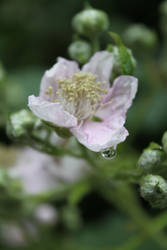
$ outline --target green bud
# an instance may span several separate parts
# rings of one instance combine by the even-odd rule
[[[140,24],[134,24],[128,28],[124,34],[124,38],[127,44],[131,47],[139,48],[144,49],[154,48],[157,43],[157,37],[156,33],[145,26],[146,25]]]
[[[95,37],[101,33],[101,32],[106,31],[109,27],[109,21],[108,17],[106,13],[100,10],[92,8],[89,8],[82,11],[75,15],[72,21],[72,25],[76,32],[77,32],[82,35],[84,35],[90,38]]]
[[[165,208],[167,205],[167,182],[161,176],[155,175],[147,175],[142,178],[140,189],[141,196],[150,203],[152,207],[157,208]]]
[[[164,150],[167,155],[167,131],[166,131],[163,136],[162,139],[163,150]]]
[[[146,171],[150,171],[156,169],[162,162],[165,158],[165,155],[163,151],[159,150],[152,149],[148,149],[144,151],[141,155],[138,161],[138,166],[144,170]]]
[[[90,43],[87,42],[83,40],[79,40],[77,41],[73,41],[75,42],[71,43],[68,49],[69,56],[73,59],[78,61],[79,63],[83,64],[87,62],[90,57],[92,53],[92,49]]]
[[[32,113],[29,111],[24,109],[11,115],[10,116],[7,125],[7,132],[9,136],[15,139],[19,139],[27,135],[28,131],[33,129],[36,119]]]

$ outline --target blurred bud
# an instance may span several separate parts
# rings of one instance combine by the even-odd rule
[[[48,204],[42,204],[38,206],[35,211],[35,217],[37,221],[41,224],[46,225],[54,225],[57,221],[58,217],[56,209],[52,206]]]
[[[8,246],[17,249],[23,247],[26,245],[26,238],[23,229],[18,225],[11,222],[9,223],[4,223],[2,224],[0,230],[1,228],[1,239],[4,244]]]
[[[89,8],[82,11],[75,15],[72,21],[72,25],[76,32],[77,32],[82,35],[84,35],[90,38],[94,37],[98,35],[109,28],[109,21],[108,17],[106,13],[100,10],[92,8]]]
[[[145,49],[154,48],[157,43],[157,37],[156,33],[145,26],[146,25],[140,24],[136,24],[132,25],[126,30],[124,34],[124,38],[127,44],[131,47],[133,47]]]
[[[73,59],[77,61],[82,64],[86,63],[90,57],[92,53],[92,49],[90,43],[87,42],[82,40],[77,40],[79,41],[73,41],[75,42],[71,43],[68,49],[69,56]]]
[[[150,171],[156,169],[162,162],[165,158],[165,155],[163,151],[156,149],[158,150],[154,149],[148,149],[144,151],[141,155],[138,161],[138,166],[144,170],[146,171]]]
[[[161,176],[155,175],[147,175],[142,178],[140,189],[141,195],[145,200],[146,200],[153,206],[151,207],[160,208],[165,208],[167,205],[167,183]]]
[[[162,141],[163,149],[167,155],[167,131],[163,134]]]
[[[23,110],[20,111],[15,113],[10,116],[7,125],[7,132],[9,136],[15,139],[19,139],[27,135],[28,130],[32,130],[33,126],[34,128],[34,124],[36,120],[36,119],[33,114],[29,111],[23,109]]]

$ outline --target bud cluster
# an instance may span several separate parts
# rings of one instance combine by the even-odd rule
[[[69,56],[73,59],[78,61],[81,65],[87,62],[93,53],[97,51],[99,48],[98,41],[99,37],[103,32],[108,30],[109,26],[109,19],[106,13],[105,12],[91,7],[92,6],[87,6],[87,7],[74,16],[72,20],[72,26],[74,30],[76,35],[74,40],[70,45],[68,49]],[[84,39],[79,37],[81,36],[85,38]]]
[[[142,197],[150,203],[152,207],[159,208],[163,208],[167,207],[167,182],[165,178],[166,178],[167,170],[166,172],[167,164],[167,132],[165,132],[162,138],[162,146],[159,145],[155,143],[151,143],[143,152],[140,157],[138,161],[138,165],[139,167],[142,171],[144,176],[142,177],[140,185],[140,192]]]

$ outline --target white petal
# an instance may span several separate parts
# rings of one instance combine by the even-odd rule
[[[98,76],[98,80],[101,81],[106,81],[108,84],[111,75],[114,62],[114,58],[112,54],[112,53],[105,51],[99,51],[101,52],[96,52],[94,55],[87,64],[84,65],[82,69],[83,72],[89,72]]]
[[[71,129],[71,131],[81,144],[82,144],[89,149],[93,151],[98,152],[105,150],[107,148],[112,147],[116,148],[117,144],[124,141],[128,135],[128,131],[122,126],[116,126],[111,127],[104,123],[105,122],[101,122],[85,121],[82,126],[78,126],[74,128]],[[113,121],[116,125],[116,123],[118,123]]]
[[[100,108],[99,109],[95,115],[99,117],[104,120],[106,119],[110,119],[110,116],[112,116],[119,113],[121,116],[125,117],[125,115],[127,111],[132,104],[132,102],[136,94],[137,90],[138,82],[137,78],[130,76],[120,76],[114,81],[112,89],[109,91],[109,95],[107,96],[106,97],[106,103]]]
[[[56,79],[61,78],[71,78],[73,74],[77,72],[79,70],[78,65],[75,61],[66,60],[66,59],[59,57],[58,60],[59,61],[55,64],[54,64],[52,68],[46,71],[41,81],[40,96],[45,98],[47,100],[53,101],[54,96],[56,92],[57,86],[57,84]],[[50,96],[45,94],[45,91],[51,86],[53,89],[53,98],[50,99]]]
[[[33,96],[29,96],[29,101],[28,105],[29,107],[36,116],[45,121],[50,122],[54,125],[64,127],[72,127],[77,125],[77,118],[68,113],[69,112],[64,111],[63,107],[58,103],[49,102],[40,97],[36,97],[32,95]]]

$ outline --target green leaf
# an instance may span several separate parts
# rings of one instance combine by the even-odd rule
[[[128,48],[126,48],[121,40],[119,35],[115,33],[111,32],[109,32],[109,34],[115,42],[118,47],[118,49],[120,60],[120,66],[123,74],[127,75],[131,75],[133,74],[134,66],[134,60],[130,51]],[[108,48],[109,52],[110,51],[112,47],[110,45]]]

